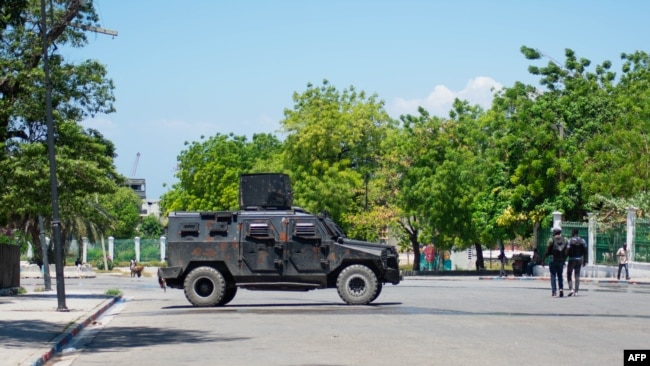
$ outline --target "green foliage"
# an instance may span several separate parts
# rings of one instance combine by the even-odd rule
[[[0,229],[0,244],[3,245],[15,245],[19,244],[19,243],[16,236],[14,234],[14,230]]]
[[[353,86],[340,92],[325,80],[320,88],[309,84],[306,91],[300,94],[294,93],[294,109],[285,109],[285,118],[281,122],[286,137],[283,147],[283,163],[286,171],[290,173],[294,187],[294,203],[313,212],[327,211],[331,217],[347,230],[353,227],[353,223],[345,220],[366,211],[370,211],[382,198],[381,192],[372,192],[381,154],[380,144],[394,124],[384,109],[384,101],[379,101],[376,95],[366,96],[365,92],[357,92]]]
[[[135,249],[131,248],[126,250],[122,250],[116,253],[116,257],[115,260],[119,262],[126,262],[128,263],[131,259],[135,258]]]
[[[129,186],[120,186],[114,194],[106,195],[102,195],[98,197],[99,203],[106,211],[110,219],[109,223],[103,231],[106,236],[112,236],[116,238],[130,238],[136,236],[136,228],[140,220],[140,209],[142,201]]]
[[[105,294],[111,296],[122,296],[122,291],[116,288],[110,288],[106,290]]]
[[[185,143],[190,146],[179,154],[179,169],[175,176],[180,180],[171,189],[161,197],[160,205],[164,212],[177,211],[216,211],[234,209],[238,208],[239,174],[264,170],[279,152],[281,144],[274,136],[267,134],[255,134],[250,142],[243,136],[217,134],[203,142]]]
[[[219,134],[200,143],[194,142],[180,156],[179,184],[164,196],[162,204],[165,210],[222,210],[237,208],[238,174],[259,171],[285,172],[292,177],[295,204],[315,213],[325,211],[353,237],[380,241],[389,233],[397,238],[400,247],[414,249],[417,270],[420,243],[433,242],[441,249],[466,248],[477,244],[528,238],[550,220],[552,212],[561,211],[567,221],[582,221],[588,211],[600,211],[599,219],[621,215],[625,206],[638,206],[644,215],[650,208],[646,193],[650,184],[650,103],[650,57],[645,51],[621,55],[624,63],[618,78],[609,60],[596,65],[569,49],[565,50],[563,63],[557,61],[537,49],[522,46],[522,55],[537,64],[529,66],[529,72],[540,77],[538,86],[517,83],[496,92],[492,106],[487,110],[456,99],[448,117],[433,116],[421,107],[417,115],[400,116],[401,125],[389,118],[376,94],[369,96],[353,87],[339,91],[326,80],[319,86],[308,84],[305,91],[293,95],[293,108],[285,110],[281,125],[286,139],[281,143],[271,135],[256,136],[251,143],[241,136]]]
[[[147,238],[160,238],[163,233],[163,227],[158,218],[153,215],[150,215],[143,218],[140,226],[140,230],[142,237]]]
[[[24,228],[35,248],[37,257],[42,257],[38,223],[39,214],[46,219],[44,227],[51,228],[52,201],[50,196],[49,165],[46,140],[47,133],[43,63],[42,29],[47,31],[50,77],[59,197],[58,201],[64,237],[71,235],[93,237],[109,224],[108,215],[96,204],[92,204],[96,194],[112,194],[122,181],[113,164],[115,146],[98,132],[81,128],[77,122],[99,113],[111,113],[114,109],[113,83],[107,76],[106,68],[95,60],[82,61],[76,64],[68,62],[55,50],[67,47],[83,47],[87,42],[85,32],[69,26],[71,21],[79,24],[97,26],[98,18],[91,2],[82,7],[79,2],[52,1],[48,3],[48,25],[42,28],[39,3],[31,1],[7,1],[0,8],[0,69],[4,71],[0,75],[0,147],[0,196],[4,197],[0,209],[0,224]]]
[[[141,259],[148,261],[150,261],[153,259],[159,259],[160,257],[160,252],[159,247],[150,246],[146,246],[141,248],[141,252],[140,255]]]
[[[94,266],[96,268],[101,271],[105,270],[103,258],[99,258],[101,259],[96,260]],[[114,267],[114,265],[113,260],[109,259],[107,259],[108,269],[108,271],[112,271]]]

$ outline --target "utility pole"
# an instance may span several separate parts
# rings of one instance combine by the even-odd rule
[[[52,89],[50,80],[49,59],[48,51],[49,47],[48,40],[46,7],[45,0],[41,0],[41,7],[40,11],[41,15],[42,49],[43,64],[45,83],[45,102],[47,129],[47,134],[48,156],[50,168],[50,181],[52,205],[53,214],[52,219],[53,236],[56,271],[57,303],[58,301],[57,311],[64,312],[69,311],[66,304],[63,259],[64,257],[61,230],[61,225],[59,211],[55,153],[54,148],[53,116],[52,107]],[[79,5],[86,6],[86,0],[79,0]]]
[[[55,253],[57,296],[58,304],[57,311],[65,312],[69,311],[66,305],[63,266],[63,248],[61,240],[61,232],[59,211],[55,156],[54,149],[53,124],[52,107],[52,98],[49,69],[47,31],[45,0],[41,0],[41,16],[42,28],[43,50],[43,65],[44,70],[46,95],[45,94],[47,127],[48,156],[50,164],[50,180],[53,215],[52,220],[54,248]]]

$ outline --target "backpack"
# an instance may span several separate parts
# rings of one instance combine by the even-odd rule
[[[553,248],[552,253],[554,262],[555,261],[562,261],[566,258],[566,254],[565,250],[567,245],[567,241],[563,236],[559,235],[553,237]]]
[[[585,240],[579,237],[573,237],[569,239],[568,246],[567,255],[570,257],[583,257],[586,252],[586,245]]]

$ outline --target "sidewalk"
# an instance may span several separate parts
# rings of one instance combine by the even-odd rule
[[[24,271],[21,275],[21,286],[27,289],[27,293],[22,295],[8,296],[0,296],[0,365],[43,365],[56,354],[61,352],[82,329],[92,324],[113,305],[122,298],[103,294],[70,290],[66,287],[65,304],[68,311],[57,311],[58,303],[54,272],[52,279],[52,291],[43,291],[42,283],[38,281],[41,286],[30,286],[22,282],[36,282],[27,280],[42,278],[42,272]],[[69,271],[67,267],[63,277],[69,278],[80,277],[75,267]],[[83,277],[90,278],[95,277],[95,272],[84,272]]]

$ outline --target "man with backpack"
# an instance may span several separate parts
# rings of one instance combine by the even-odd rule
[[[551,281],[552,297],[557,297],[557,290],[559,290],[559,297],[563,297],[563,275],[564,263],[566,259],[566,249],[568,242],[566,238],[561,235],[561,227],[556,226],[552,228],[553,235],[547,243],[547,247],[543,259],[543,264],[547,257],[551,256],[553,260],[549,263],[550,277]]]
[[[569,297],[574,295],[577,296],[579,288],[581,267],[587,265],[587,248],[585,240],[578,236],[578,229],[574,228],[572,231],[572,237],[568,240],[567,251],[568,260],[567,271],[567,278],[569,289]],[[573,287],[572,278],[572,274],[575,274],[575,288]]]

